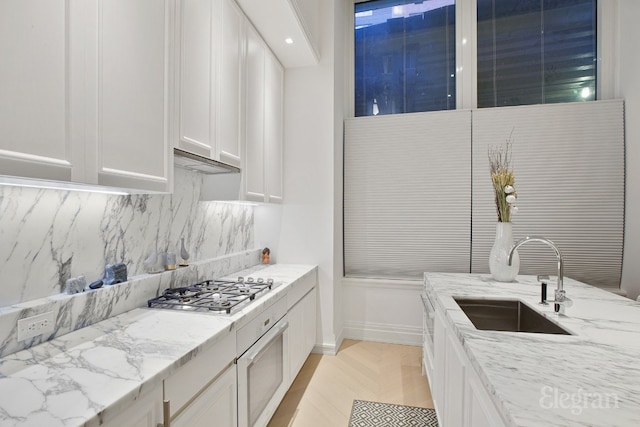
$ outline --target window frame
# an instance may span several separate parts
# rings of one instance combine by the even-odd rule
[[[477,109],[477,0],[456,0],[456,109]],[[617,21],[618,0],[599,0],[597,4],[597,59],[596,100],[615,99],[619,94],[619,76],[617,72],[619,60],[618,50],[619,42],[616,31]],[[355,72],[354,5],[368,0],[347,0],[349,14],[346,23],[348,27],[346,33],[346,92],[347,117],[355,117]]]

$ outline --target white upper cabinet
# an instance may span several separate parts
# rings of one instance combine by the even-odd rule
[[[220,31],[219,75],[218,80],[219,96],[217,100],[218,116],[218,124],[219,160],[237,166],[241,166],[242,129],[243,95],[243,64],[245,41],[245,18],[241,11],[233,0],[222,0]]]
[[[245,185],[246,199],[261,202],[282,202],[282,171],[283,97],[283,69],[253,27],[248,26],[247,37],[247,60],[246,143]]]
[[[265,172],[267,202],[281,202],[283,198],[283,121],[284,71],[278,60],[268,51],[265,57],[265,123],[264,136],[265,164],[266,174]]]
[[[215,30],[218,26],[220,0],[178,0],[178,10],[179,34],[177,68],[179,110],[177,114],[179,136],[176,147],[212,159],[216,156],[216,58],[217,34]]]
[[[0,175],[125,188],[136,191],[169,191],[171,186],[170,117],[171,48],[173,0],[98,0],[79,2],[5,0],[0,5]]]
[[[266,197],[265,188],[265,170],[264,166],[265,158],[264,142],[265,118],[265,45],[255,30],[249,25],[247,33],[247,54],[246,58],[247,68],[247,91],[246,114],[246,161],[244,170],[245,176],[245,186],[246,196],[248,200],[264,202]]]
[[[170,173],[172,169],[171,116],[172,46],[174,20],[173,16],[174,0],[99,0],[97,13],[98,21],[94,56],[96,68],[95,85],[90,84],[89,100],[95,96],[95,121],[88,119],[90,133],[96,135],[97,183],[102,185],[158,191],[170,191]]]
[[[284,69],[259,34],[232,0],[223,0],[222,25],[222,42],[219,56],[218,143],[221,148],[220,160],[230,163],[234,159],[241,163],[242,175],[227,174],[204,176],[201,200],[242,200],[277,203],[283,200],[283,111]],[[230,154],[232,150],[238,150],[235,144],[240,144],[241,154],[236,157]]]
[[[241,123],[242,117],[241,102],[243,79],[244,31],[244,16],[233,0],[178,0],[179,24],[177,50],[178,63],[177,70],[177,93],[178,105],[177,118],[179,136],[175,147],[209,158],[215,159],[237,167],[241,167]]]
[[[43,0],[26,2],[22,0],[5,0],[0,3],[0,175],[6,175],[65,181],[71,181],[73,173],[82,173],[82,167],[77,164],[84,159],[80,147],[73,146],[70,124],[71,117],[70,102],[72,85],[68,79],[71,51],[72,46],[66,37],[74,30],[71,26],[68,3]]]

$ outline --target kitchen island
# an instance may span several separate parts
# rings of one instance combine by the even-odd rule
[[[513,283],[494,282],[488,275],[469,274],[425,273],[425,293],[435,306],[435,363],[430,379],[438,414],[444,427],[458,425],[557,426],[640,426],[640,304],[630,300],[565,277],[564,288],[574,305],[566,309],[566,317],[555,314],[553,304],[540,306],[540,285],[534,276],[518,276]],[[572,335],[554,335],[550,334],[478,330],[455,301],[454,297],[469,297],[485,299],[516,299],[525,303],[569,331]],[[485,404],[491,406],[487,420],[477,416],[478,400],[474,400],[473,387],[481,389]],[[458,348],[460,363],[453,363],[455,370],[448,369]],[[443,347],[450,342],[456,347],[444,356]],[[553,296],[554,278],[549,283],[549,295]],[[447,411],[448,407],[463,411]],[[487,423],[493,413],[495,418]]]
[[[50,341],[0,358],[0,426],[56,427],[61,426],[98,426],[117,417],[121,412],[152,393],[157,404],[161,403],[163,382],[201,354],[222,353],[218,348],[231,342],[233,349],[224,349],[235,356],[235,331],[252,319],[262,307],[293,295],[301,278],[315,275],[316,266],[298,265],[259,265],[236,273],[248,277],[269,277],[274,279],[274,288],[254,303],[228,316],[204,312],[138,308],[59,337]]]

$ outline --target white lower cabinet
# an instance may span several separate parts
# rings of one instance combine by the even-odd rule
[[[236,367],[234,363],[236,348],[236,335],[233,331],[210,348],[203,351],[187,363],[181,367],[164,381],[164,400],[168,406],[172,427],[198,427],[202,426],[219,427],[225,426],[233,427],[237,426],[237,388]]]
[[[290,327],[289,336],[290,358],[290,379],[293,381],[315,345],[316,311],[316,296],[315,287],[291,308],[288,315]]]
[[[444,401],[446,369],[446,325],[444,321],[443,315],[440,310],[436,310],[434,329],[434,373],[431,386],[432,388],[432,397],[439,421],[439,425],[445,425],[444,414]]]
[[[440,427],[501,427],[505,425],[476,372],[471,366],[468,358],[455,332],[447,327],[445,316],[441,309],[437,307],[436,312],[434,330],[434,377],[432,387],[432,395]]]
[[[466,366],[466,356],[462,353],[462,349],[453,341],[458,338],[452,334],[447,334],[446,339],[446,351],[444,403],[444,418],[446,425],[455,426],[464,426],[464,408],[465,402],[464,398]]]
[[[120,412],[111,418],[108,414],[105,417],[104,422],[100,425],[103,427],[155,427],[162,422],[162,386],[160,385],[144,395],[128,408]]]
[[[219,377],[211,384],[180,413],[171,423],[171,427],[235,427],[237,424],[237,392],[236,365],[233,364]]]
[[[503,426],[504,424],[489,397],[475,371],[470,371],[467,379],[465,399],[465,412],[466,426],[481,427],[486,427]]]

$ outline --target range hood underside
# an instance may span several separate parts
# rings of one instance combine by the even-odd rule
[[[179,167],[189,170],[195,171],[210,175],[216,174],[237,173],[241,172],[240,168],[218,161],[183,150],[178,148],[174,148],[174,164]]]

